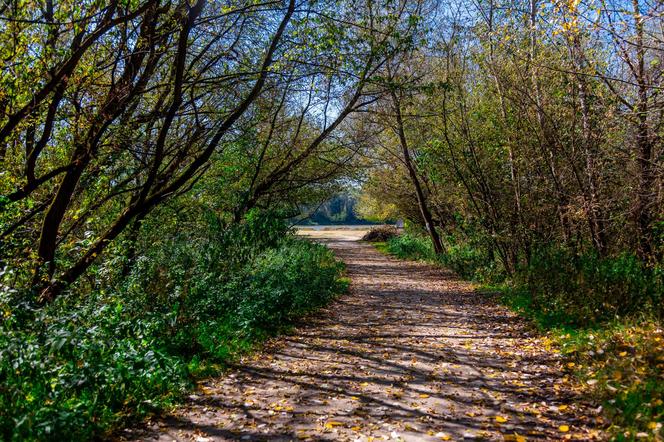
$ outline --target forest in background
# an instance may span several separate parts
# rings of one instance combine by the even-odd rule
[[[362,218],[358,213],[358,202],[356,197],[350,191],[332,196],[321,203],[303,209],[304,214],[294,220],[298,225],[368,225],[375,224],[374,220]],[[390,222],[391,220],[382,218],[376,221],[383,222]]]
[[[410,231],[389,242],[393,253],[439,261],[466,277],[507,287],[516,306],[548,323],[570,327],[602,327],[634,321],[649,325],[635,336],[608,332],[606,341],[620,349],[651,349],[623,362],[628,383],[625,392],[603,391],[630,406],[625,422],[639,431],[663,416],[661,345],[647,337],[661,322],[664,287],[663,89],[664,5],[654,0],[475,1],[393,0],[182,1],[140,0],[0,0],[0,353],[0,437],[9,440],[62,438],[88,439],[175,401],[198,377],[343,292],[342,268],[325,248],[292,236],[287,221],[343,190],[348,182],[362,182],[357,213],[366,220],[407,219]]]

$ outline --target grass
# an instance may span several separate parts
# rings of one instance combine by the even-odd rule
[[[660,322],[647,316],[612,320],[582,327],[569,324],[565,318],[553,312],[537,308],[527,292],[506,285],[483,287],[480,292],[500,293],[502,302],[521,315],[529,319],[540,331],[548,336],[564,357],[567,369],[576,381],[576,388],[584,394],[588,394],[602,409],[608,432],[614,441],[634,441],[661,440],[663,433],[661,423],[664,419],[664,333]]]
[[[371,244],[381,253],[385,255],[390,255],[389,247],[388,242],[384,241],[382,242],[372,242]]]

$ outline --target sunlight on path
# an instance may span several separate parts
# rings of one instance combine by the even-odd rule
[[[152,423],[147,432],[129,439],[170,441],[255,440],[329,440],[350,441],[393,440],[418,441],[461,440],[598,440],[601,434],[592,428],[595,412],[571,393],[556,353],[549,349],[545,340],[530,335],[524,324],[512,313],[483,296],[474,294],[470,285],[441,270],[419,263],[398,261],[378,253],[372,246],[357,241],[363,232],[338,230],[305,232],[328,244],[347,265],[352,291],[288,336],[276,339],[259,354],[244,359],[226,376],[205,382],[186,404],[166,419]]]

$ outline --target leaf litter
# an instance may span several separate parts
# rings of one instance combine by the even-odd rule
[[[348,232],[326,231],[324,240],[346,264],[351,283],[351,292],[308,319],[288,335],[273,339],[260,352],[243,358],[226,375],[206,381],[199,389],[201,394],[191,395],[185,404],[151,425],[134,440],[255,440],[288,441],[292,440],[377,441],[505,440],[519,442],[533,440],[603,440],[602,422],[590,405],[571,384],[565,363],[549,339],[535,335],[521,319],[449,272],[420,263],[401,261],[380,254],[370,245],[356,241]]]

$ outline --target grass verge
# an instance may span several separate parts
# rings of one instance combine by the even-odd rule
[[[661,441],[664,434],[662,426],[664,419],[664,333],[660,322],[646,316],[639,318],[633,317],[602,322],[582,327],[567,324],[564,318],[537,308],[533,304],[527,292],[505,285],[495,287],[485,286],[481,290],[500,294],[502,302],[521,315],[531,320],[541,332],[546,334],[563,355],[567,369],[575,380],[575,387],[579,392],[589,395],[601,409],[606,425],[606,430],[613,441]]]

